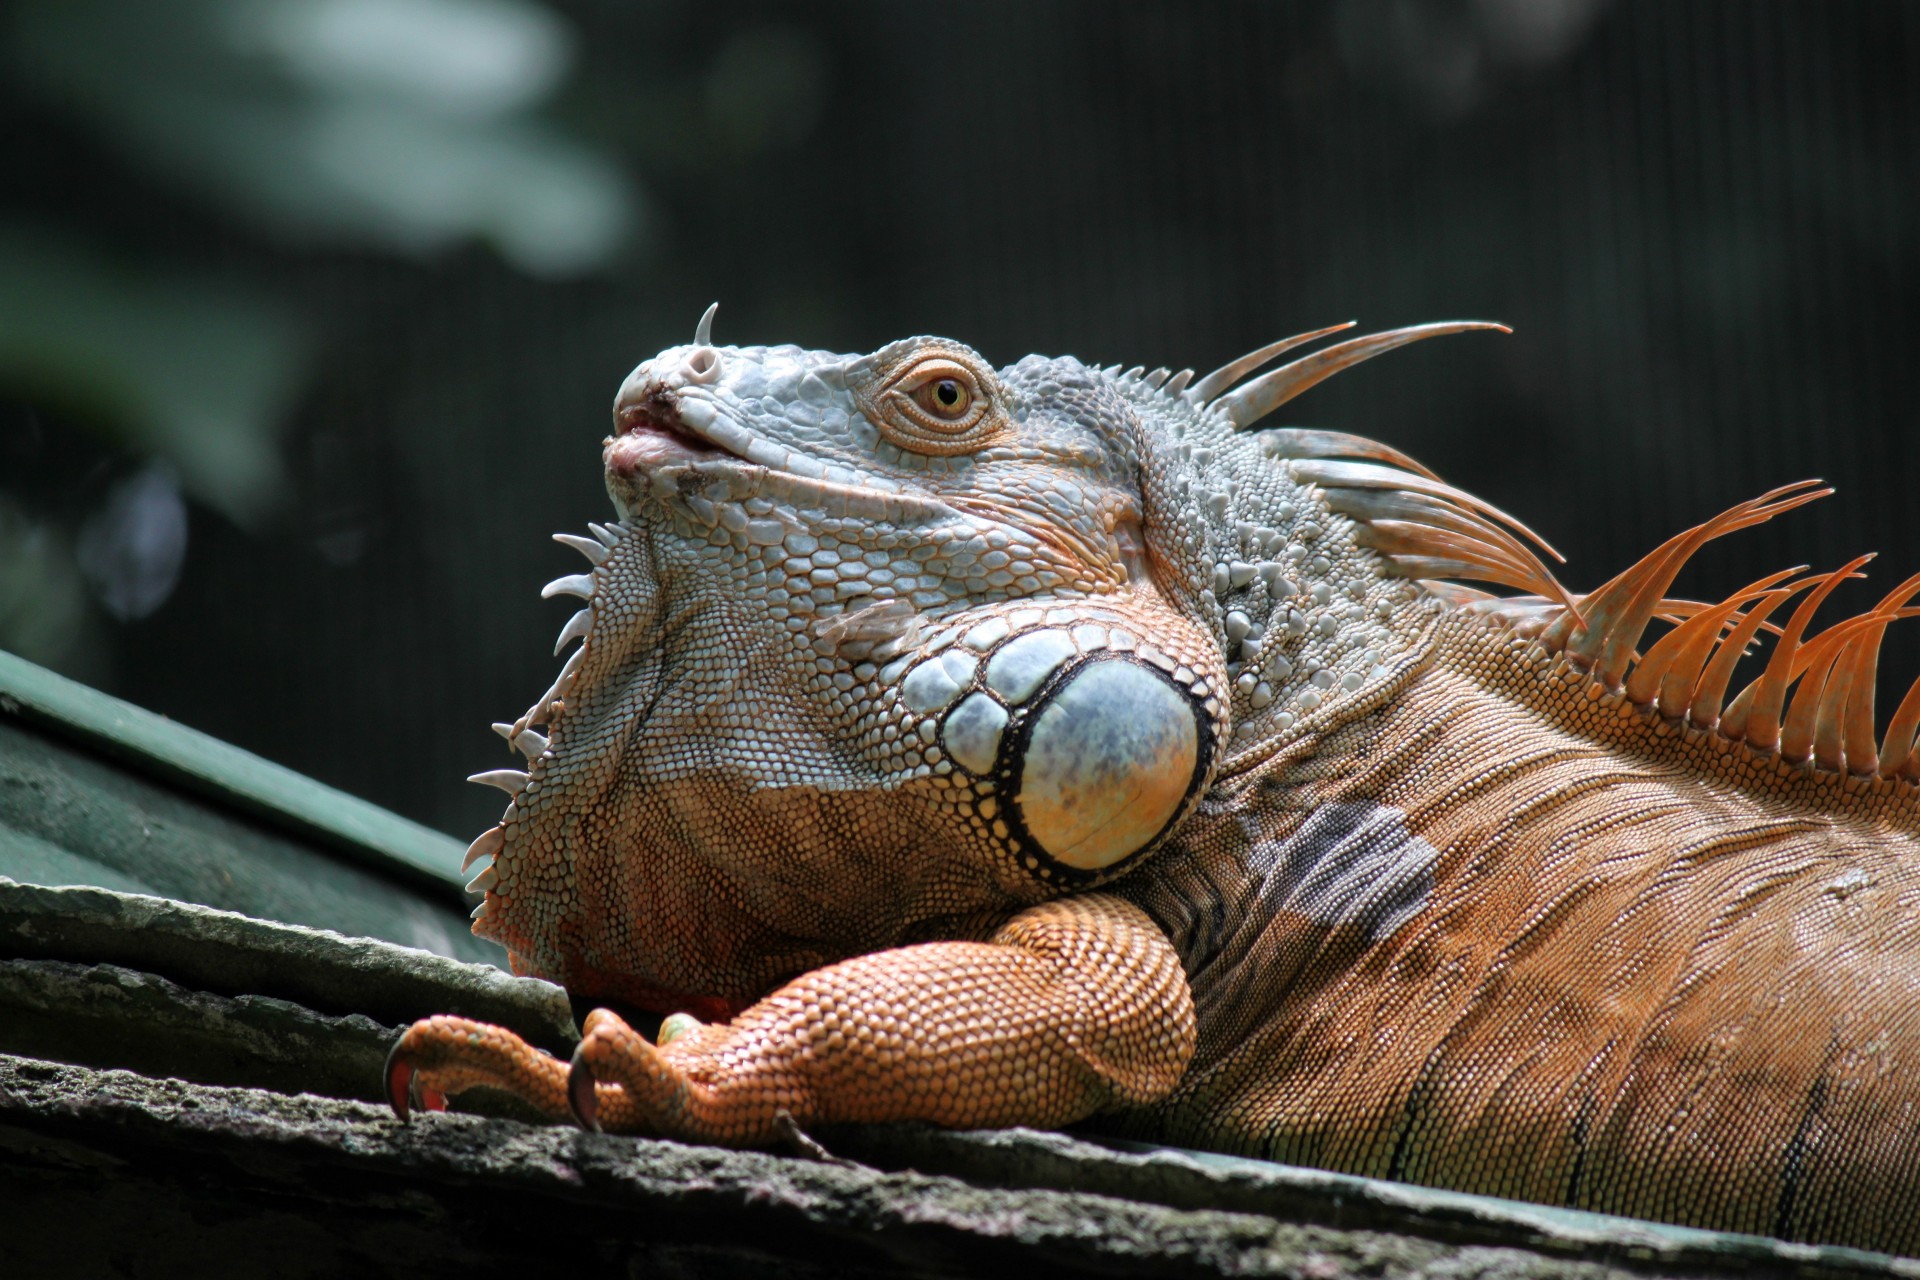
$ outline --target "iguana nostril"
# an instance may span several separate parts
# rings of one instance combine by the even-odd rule
[[[718,352],[709,346],[694,349],[682,366],[682,374],[688,383],[705,384],[717,380],[720,374],[722,362]]]

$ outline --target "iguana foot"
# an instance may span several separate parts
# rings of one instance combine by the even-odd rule
[[[387,1098],[398,1119],[408,1120],[413,1109],[445,1110],[447,1097],[478,1087],[490,1087],[518,1097],[549,1118],[563,1122],[575,1114],[568,1096],[568,1066],[504,1028],[468,1019],[445,1015],[422,1019],[407,1029],[388,1056],[385,1081]],[[594,1100],[617,1121],[626,1118],[624,1099]]]
[[[1184,973],[1170,942],[1138,907],[1102,894],[1088,894],[1022,910],[986,941],[927,943],[856,958],[804,974],[723,1025],[670,1018],[656,1046],[607,1009],[591,1013],[569,1066],[499,1028],[448,1016],[425,1019],[406,1031],[389,1062],[388,1098],[404,1120],[414,1085],[447,1094],[482,1085],[509,1090],[556,1120],[572,1116],[586,1127],[735,1145],[778,1142],[786,1124],[917,1119],[949,1126],[1064,1125],[1111,1105],[1153,1102],[1175,1087],[1195,1047],[1194,1012]]]

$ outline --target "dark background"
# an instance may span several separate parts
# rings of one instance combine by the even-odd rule
[[[458,779],[506,760],[486,722],[513,718],[552,677],[551,638],[569,610],[535,593],[578,559],[545,538],[607,514],[597,453],[620,378],[721,299],[717,340],[862,350],[916,331],[959,337],[1002,363],[1031,351],[1204,370],[1270,338],[1352,317],[1373,328],[1464,316],[1510,322],[1516,335],[1451,337],[1363,366],[1296,403],[1289,421],[1375,434],[1526,520],[1569,554],[1568,585],[1588,589],[1682,527],[1778,483],[1824,475],[1842,494],[1703,554],[1680,590],[1715,597],[1768,569],[1881,549],[1885,565],[1838,596],[1832,615],[1863,608],[1920,564],[1914,342],[1920,331],[1920,5],[1812,0],[1343,0],[1282,4],[632,4],[607,0],[18,0],[5,14],[0,100],[0,645],[437,826],[465,835],[493,819],[499,799]],[[1881,716],[1920,670],[1920,635],[1894,630]]]

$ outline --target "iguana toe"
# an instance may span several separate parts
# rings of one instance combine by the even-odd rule
[[[505,1028],[454,1016],[435,1016],[415,1022],[402,1035],[387,1057],[384,1082],[387,1099],[397,1117],[406,1122],[414,1109],[445,1111],[449,1097],[476,1087],[491,1087],[519,1097],[550,1118],[563,1120],[569,1114],[563,1065]]]

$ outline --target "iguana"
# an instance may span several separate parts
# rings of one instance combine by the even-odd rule
[[[501,732],[528,766],[477,775],[512,796],[503,820],[473,843],[476,933],[506,945],[515,968],[600,1000],[671,1014],[653,1042],[607,1009],[590,1014],[570,1064],[537,1052],[501,1029],[446,1016],[415,1023],[393,1051],[387,1089],[398,1114],[477,1084],[509,1088],[555,1118],[710,1142],[763,1144],[789,1123],[915,1119],[953,1126],[1061,1126],[1096,1115],[1123,1134],[1427,1184],[1727,1229],[1912,1252],[1920,1238],[1920,683],[1875,741],[1875,666],[1882,635],[1920,593],[1911,577],[1865,614],[1810,633],[1814,610],[1864,563],[1770,574],[1712,605],[1667,598],[1674,576],[1702,544],[1825,495],[1817,481],[1785,486],[1678,535],[1592,593],[1563,589],[1530,529],[1386,445],[1336,431],[1257,428],[1275,408],[1342,368],[1421,338],[1497,325],[1443,323],[1350,338],[1260,373],[1284,352],[1348,326],[1276,341],[1202,378],[1031,356],[998,370],[959,342],[915,337],[856,358],[795,348],[713,346],[710,309],[693,340],[640,364],[620,387],[603,465],[618,521],[560,538],[592,563],[544,592],[585,598],[555,649],[580,641],[550,688]],[[1753,682],[1729,699],[1735,662],[1774,631]]]

